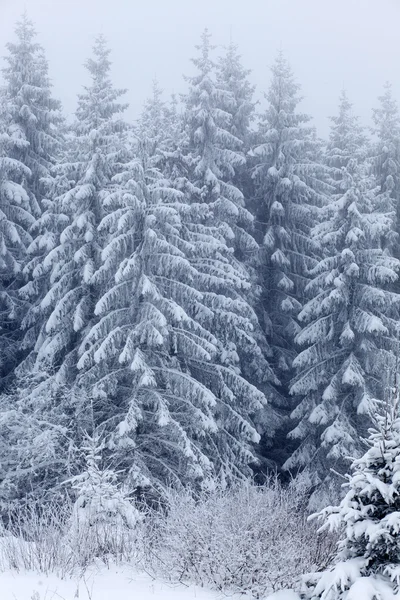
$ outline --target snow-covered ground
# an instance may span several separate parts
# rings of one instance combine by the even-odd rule
[[[127,567],[116,567],[111,569],[92,569],[79,579],[61,579],[53,575],[47,576],[30,572],[25,573],[11,572],[0,573],[0,600],[149,600],[220,600],[224,599],[233,600],[245,600],[245,595],[224,595],[206,590],[195,586],[173,585],[156,580],[145,574],[139,573]],[[282,591],[269,597],[268,600],[299,600],[298,596],[290,591]]]
[[[48,576],[32,573],[24,573],[10,572],[0,573],[0,600],[142,600],[217,600],[223,597],[219,594],[215,593],[193,586],[173,585],[153,580],[149,575],[138,573],[127,567],[121,568],[116,567],[111,569],[91,569],[80,579],[60,579],[53,575]],[[230,596],[230,600],[238,600],[239,596]]]

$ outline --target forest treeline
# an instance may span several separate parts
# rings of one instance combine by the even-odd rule
[[[193,60],[195,74],[186,78],[186,94],[165,100],[156,82],[137,122],[125,121],[124,91],[113,87],[109,49],[103,36],[98,37],[86,65],[91,81],[78,97],[74,121],[68,124],[53,93],[46,58],[31,22],[25,15],[16,26],[15,41],[7,45],[0,100],[0,498],[3,504],[64,494],[66,481],[84,472],[87,435],[95,439],[103,460],[132,491],[158,496],[168,487],[225,485],[276,469],[285,474],[307,468],[318,493],[332,493],[334,474],[347,471],[347,457],[362,454],[363,440],[397,368],[400,301],[399,271],[400,119],[390,84],[386,84],[373,112],[373,131],[363,129],[344,90],[326,142],[319,138],[309,116],[300,111],[300,88],[282,52],[274,59],[265,110],[261,114],[238,48],[233,42],[218,57],[207,29],[202,35]]]

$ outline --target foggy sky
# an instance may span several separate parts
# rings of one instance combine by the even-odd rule
[[[165,92],[165,99],[172,92],[178,93],[186,90],[182,75],[194,73],[191,60],[203,29],[207,26],[213,35],[213,42],[218,46],[228,45],[231,36],[239,45],[245,66],[252,69],[251,79],[257,86],[257,97],[261,98],[268,85],[270,77],[269,68],[278,49],[282,49],[292,66],[304,97],[302,108],[313,116],[320,135],[326,135],[329,127],[328,116],[336,113],[339,91],[345,86],[363,123],[369,125],[371,112],[386,80],[393,82],[396,98],[400,101],[400,0],[0,0],[0,54],[4,55],[6,42],[14,39],[14,24],[25,8],[35,22],[39,41],[45,48],[54,85],[54,94],[62,100],[66,114],[72,114],[76,106],[76,96],[88,79],[83,63],[89,57],[95,36],[101,32],[107,37],[112,53],[113,68],[112,79],[116,86],[130,88],[126,99],[130,103],[129,118],[136,118],[146,98],[151,92],[152,80],[156,77]]]

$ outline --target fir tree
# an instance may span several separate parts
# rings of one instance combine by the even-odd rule
[[[26,178],[25,186],[38,215],[42,200],[46,192],[44,181],[49,175],[50,169],[54,164],[58,153],[60,141],[60,127],[62,123],[59,101],[55,100],[52,95],[52,87],[48,72],[48,67],[43,48],[35,41],[36,33],[33,24],[24,13],[15,30],[17,42],[7,44],[8,54],[5,58],[7,65],[3,70],[5,85],[3,92],[10,113],[13,132],[13,136],[18,143],[13,150],[13,157],[21,161],[30,171],[30,176]]]
[[[206,100],[206,91],[212,83],[203,72],[192,86],[186,117],[192,145],[183,138],[184,149],[191,152],[185,157],[179,147],[160,153],[159,171],[143,152],[115,180],[125,190],[122,195],[112,197],[99,229],[106,231],[109,242],[103,252],[103,268],[110,285],[95,308],[100,320],[89,332],[82,345],[87,347],[80,360],[81,381],[93,388],[96,419],[105,423],[113,453],[133,485],[152,485],[203,483],[218,474],[228,480],[249,472],[248,464],[254,459],[251,445],[259,439],[253,423],[254,414],[264,408],[265,396],[246,380],[243,373],[268,391],[273,376],[254,338],[260,334],[255,315],[243,298],[243,290],[249,289],[245,270],[235,258],[224,236],[231,240],[233,235],[218,215],[224,198],[205,181],[219,171],[210,155],[222,162],[224,132],[213,131],[214,138],[208,139],[204,123],[209,123],[218,110],[207,105],[217,94]],[[202,109],[196,102],[201,94],[208,110],[199,121]],[[202,47],[206,68],[208,47]],[[221,181],[225,191],[232,188]],[[234,201],[226,199],[234,209]]]
[[[18,295],[18,291],[23,283],[22,273],[29,245],[33,241],[29,232],[35,221],[34,208],[31,203],[30,197],[25,188],[24,183],[31,175],[30,169],[17,159],[13,157],[16,147],[26,146],[27,142],[21,141],[13,135],[13,126],[10,114],[7,110],[7,103],[3,108],[0,124],[0,388],[4,385],[7,377],[19,359],[19,326],[25,304]]]
[[[204,301],[215,317],[201,322],[218,338],[224,349],[220,358],[231,370],[235,370],[248,380],[260,386],[273,403],[277,393],[275,387],[278,382],[268,363],[269,348],[262,333],[256,316],[246,299],[251,286],[246,261],[258,249],[252,233],[252,217],[243,204],[243,195],[234,184],[235,172],[243,163],[243,157],[240,151],[242,141],[229,132],[232,116],[224,110],[224,104],[231,101],[233,95],[219,87],[215,80],[210,37],[207,30],[203,34],[198,57],[193,62],[199,74],[189,79],[190,88],[186,98],[186,120],[189,136],[189,151],[191,160],[190,181],[194,188],[188,192],[192,208],[201,210],[195,222],[189,226],[191,240],[196,245],[191,263],[200,273],[199,288],[204,295]],[[222,397],[228,408],[235,398],[240,407],[246,385],[239,390],[229,389],[235,382],[229,382],[229,371],[219,369],[221,380],[225,379],[225,393]],[[269,427],[272,432],[276,424],[274,413],[272,409],[269,413]],[[248,400],[254,395],[250,390]]]
[[[339,100],[338,115],[331,117],[331,129],[326,151],[326,162],[332,169],[333,180],[335,189],[332,191],[340,193],[341,189],[340,186],[342,169],[347,167],[350,160],[355,159],[361,162],[366,155],[367,151],[367,141],[358,117],[354,113],[352,104],[349,100],[346,91],[342,90]]]
[[[396,215],[392,239],[390,241],[390,250],[396,257],[400,258],[399,236],[400,232],[399,222],[400,216],[400,118],[397,103],[393,97],[391,85],[387,83],[384,88],[384,93],[379,98],[380,104],[379,108],[373,110],[374,132],[378,140],[372,148],[372,161],[373,171],[381,193],[379,200],[380,210],[384,204],[388,210],[394,210]]]
[[[321,530],[339,530],[341,534],[337,552],[332,565],[326,570],[306,577],[302,598],[312,600],[360,600],[391,600],[398,596],[400,577],[399,561],[400,549],[398,537],[400,526],[399,520],[400,476],[400,420],[398,414],[398,396],[393,406],[388,406],[387,415],[378,418],[378,429],[371,429],[368,441],[369,448],[363,456],[352,463],[352,472],[346,485],[348,491],[338,507],[327,507],[317,516],[326,521]]]
[[[84,456],[85,464],[83,472],[73,477],[65,483],[71,486],[76,498],[72,516],[71,533],[75,543],[81,543],[83,538],[87,544],[94,543],[96,555],[101,557],[115,549],[116,540],[120,541],[125,531],[133,529],[140,519],[140,515],[125,491],[118,482],[116,473],[111,469],[102,467],[102,456],[105,444],[101,440],[99,435],[96,431],[93,436],[85,435],[81,451]]]
[[[376,183],[368,177],[366,165],[351,159],[343,173],[342,194],[323,209],[324,220],[312,230],[314,238],[321,243],[325,256],[313,270],[313,278],[306,290],[312,298],[298,315],[305,328],[297,335],[297,343],[304,348],[293,362],[298,372],[290,392],[303,398],[291,415],[299,423],[290,435],[301,440],[300,446],[286,463],[286,468],[313,464],[322,478],[326,478],[330,465],[342,471],[344,458],[360,451],[360,437],[366,430],[374,413],[376,401],[383,398],[383,372],[394,361],[398,328],[396,318],[400,297],[389,289],[397,279],[400,263],[382,249],[381,241],[391,234],[394,214],[376,212]]]
[[[291,367],[295,354],[294,339],[299,330],[297,316],[302,307],[305,287],[309,271],[313,266],[318,255],[318,248],[310,234],[316,218],[316,206],[325,202],[326,185],[322,182],[326,171],[315,159],[317,143],[313,129],[307,125],[310,118],[296,109],[300,100],[298,93],[300,87],[295,81],[291,70],[283,55],[279,54],[272,68],[272,82],[267,96],[268,108],[261,120],[258,135],[260,142],[252,151],[254,162],[253,174],[257,201],[256,212],[262,236],[259,270],[263,292],[262,301],[264,315],[263,325],[273,352],[273,365],[283,383],[287,383],[292,372]]]
[[[90,396],[74,384],[77,376],[80,344],[87,331],[97,319],[93,309],[107,282],[93,279],[102,265],[101,257],[103,238],[98,229],[109,197],[120,192],[112,180],[127,152],[124,140],[125,125],[118,117],[125,106],[117,102],[123,91],[114,89],[109,78],[110,63],[104,39],[100,36],[94,46],[94,57],[86,63],[93,82],[80,97],[68,153],[57,168],[53,183],[53,193],[41,220],[40,234],[35,241],[41,260],[37,260],[32,272],[33,282],[40,290],[47,288],[44,296],[26,316],[27,347],[32,347],[27,359],[18,371],[18,380],[8,396],[1,398],[1,411],[6,420],[12,417],[11,404],[23,414],[25,422],[31,420],[30,430],[12,439],[17,446],[15,456],[24,448],[23,461],[16,459],[15,469],[10,468],[5,479],[14,483],[15,488],[11,495],[26,494],[28,486],[34,483],[38,495],[58,482],[66,474],[58,457],[45,462],[36,459],[36,444],[48,433],[49,447],[61,452],[65,440],[72,439],[78,446],[82,430],[87,429],[90,416]],[[17,465],[24,461],[23,478]],[[39,335],[34,325],[36,319],[39,327]],[[61,425],[62,433],[57,434]]]
[[[16,354],[21,358],[28,347],[32,345],[38,328],[31,330],[24,341],[22,329],[29,327],[26,323],[35,320],[36,315],[31,314],[31,304],[37,300],[40,286],[33,282],[32,272],[45,251],[36,241],[41,210],[44,206],[44,195],[50,179],[50,172],[60,148],[60,128],[62,121],[59,103],[52,96],[47,64],[42,47],[35,42],[35,31],[32,23],[25,14],[16,26],[17,41],[7,45],[8,53],[5,58],[7,65],[3,72],[5,85],[2,91],[3,113],[3,136],[2,156],[10,159],[4,171],[4,181],[13,171],[12,180],[20,187],[12,192],[9,184],[8,200],[5,195],[0,205],[8,221],[8,243],[4,236],[4,243],[10,245],[10,221],[20,230],[14,232],[13,249],[13,266],[10,262],[10,252],[4,260],[7,267],[5,274],[7,293],[8,315],[4,324],[8,334],[1,346],[7,352],[10,364],[15,366]],[[18,345],[18,352],[9,346],[10,336]],[[52,235],[51,228],[46,224],[48,238]],[[10,308],[11,304],[22,309],[17,312]]]
[[[229,95],[222,96],[222,107],[231,117],[230,123],[228,129],[231,134],[243,142],[244,146],[242,147],[244,151],[249,150],[250,126],[255,117],[255,103],[253,99],[255,87],[251,85],[248,78],[251,72],[243,67],[237,45],[231,42],[227,48],[224,55],[220,58],[217,64],[216,77],[217,86],[229,93]]]
[[[55,210],[67,222],[59,237],[58,244],[48,253],[43,262],[43,269],[49,273],[50,288],[40,304],[46,315],[46,321],[36,346],[37,356],[36,363],[47,369],[57,368],[59,382],[74,381],[79,345],[86,328],[95,320],[94,309],[96,301],[100,294],[99,286],[94,283],[93,276],[101,265],[102,239],[97,227],[105,213],[104,206],[110,196],[119,192],[111,179],[119,169],[119,161],[124,160],[126,151],[123,141],[124,123],[118,118],[126,106],[117,102],[124,91],[113,88],[109,75],[110,68],[109,53],[103,37],[99,37],[94,44],[94,58],[85,63],[93,81],[79,98],[70,161],[63,164],[60,176],[61,191],[67,190],[55,199]]]

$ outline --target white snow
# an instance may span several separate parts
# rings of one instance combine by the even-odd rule
[[[300,598],[298,594],[292,590],[281,590],[267,597],[265,600],[300,600]]]
[[[221,594],[211,592],[195,586],[173,585],[154,580],[150,576],[136,572],[129,567],[116,567],[108,569],[104,568],[93,568],[79,579],[61,579],[53,575],[47,576],[30,572],[23,573],[13,572],[0,573],[0,594],[2,600],[73,600],[77,598],[81,600],[190,600],[218,600],[222,598]],[[275,600],[297,600],[296,596],[277,596]],[[239,596],[230,596],[230,600],[239,600]]]

